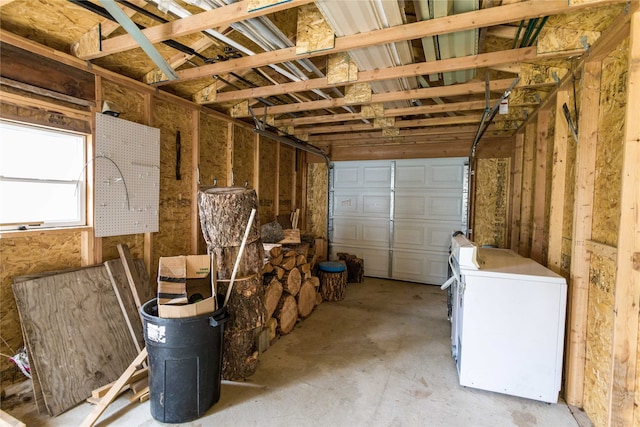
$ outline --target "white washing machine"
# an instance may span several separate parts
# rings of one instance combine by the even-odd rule
[[[529,258],[525,258],[510,250],[479,248],[460,234],[452,239],[452,253],[450,259],[453,275],[449,282],[452,287],[452,354],[456,362],[460,385],[553,403],[557,402],[561,385],[567,288],[565,279]]]

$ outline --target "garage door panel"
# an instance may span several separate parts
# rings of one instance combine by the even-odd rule
[[[432,159],[428,161],[422,160],[400,160],[396,162],[396,180],[395,185],[397,189],[406,188],[426,188],[457,189],[462,188],[464,177],[464,162],[462,159],[455,158],[451,159]]]
[[[389,229],[388,222],[384,223],[368,222],[369,221],[361,223],[362,231],[362,239],[363,243],[367,245],[382,244],[388,247],[389,239]]]
[[[420,250],[448,252],[453,231],[460,229],[461,223],[449,222],[417,221],[397,220],[394,224],[394,248],[411,249]]]
[[[333,237],[332,241],[338,243],[354,242],[354,244],[360,241],[360,227],[358,219],[336,218],[333,224]]]
[[[441,284],[446,280],[447,272],[447,259],[448,255],[434,252],[421,252],[410,251],[394,250],[393,254],[392,273],[392,277],[397,279],[417,282],[431,284]]]
[[[390,209],[390,192],[383,193],[379,192],[358,193],[354,191],[346,192],[343,190],[334,192],[333,214],[335,217],[342,216],[363,216],[383,218],[388,220]]]
[[[332,241],[336,243],[363,246],[380,246],[387,250],[389,245],[389,229],[388,222],[382,221],[370,220],[359,218],[341,218],[334,218],[333,228],[334,232]]]
[[[370,188],[390,188],[391,168],[390,162],[386,161],[373,161],[371,162],[341,162],[334,167],[334,181],[333,183],[334,189],[351,188],[356,188],[361,189],[365,187]]]
[[[389,188],[391,180],[391,169],[389,165],[384,166],[368,166],[363,168],[364,180],[364,186],[368,188],[374,187],[380,187]]]
[[[331,254],[332,259],[337,259],[337,252],[344,252],[355,255],[364,260],[364,272],[366,276],[370,277],[389,278],[389,273],[388,269],[389,261],[389,251],[381,249],[364,248],[360,246],[354,246],[334,244],[332,247]]]
[[[361,199],[361,196],[357,194],[341,194],[336,192],[334,196],[334,215],[355,215],[361,212],[359,200]]]
[[[462,218],[463,210],[463,196],[462,191],[456,192],[449,190],[431,190],[433,191],[417,192],[397,191],[395,199],[395,218],[416,219],[447,220]]]
[[[363,213],[367,215],[372,214],[383,216],[387,219],[389,217],[390,207],[390,195],[363,194]]]

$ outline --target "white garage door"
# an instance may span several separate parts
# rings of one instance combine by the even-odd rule
[[[448,158],[386,161],[334,162],[331,175],[330,214],[331,252],[333,258],[337,252],[347,252],[363,258],[365,263],[365,276],[388,278],[431,284],[440,284],[446,280],[448,251],[452,232],[466,228],[466,199],[465,158]]]

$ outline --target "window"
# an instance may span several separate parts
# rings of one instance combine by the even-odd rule
[[[80,226],[86,224],[86,204],[85,177],[86,139],[85,135],[4,121],[0,121],[0,229],[45,228],[67,226]]]

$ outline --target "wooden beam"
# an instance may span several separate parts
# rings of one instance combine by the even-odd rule
[[[586,242],[591,239],[593,215],[593,202],[595,182],[596,152],[598,136],[599,106],[602,64],[598,61],[586,63],[582,78],[580,121],[576,159],[575,193],[569,290],[568,319],[568,338],[565,383],[565,399],[569,405],[582,407],[584,395],[584,374],[586,355],[587,311],[588,307],[590,254],[587,249]]]
[[[334,49],[298,54],[295,47],[291,47],[224,62],[207,65],[178,72],[179,78],[175,80],[157,83],[165,84],[194,79],[238,70],[336,53],[383,44],[417,39],[428,36],[434,36],[506,23],[581,10],[585,8],[625,2],[621,0],[595,0],[587,3],[567,4],[567,0],[548,0],[543,2],[530,0],[514,4],[479,10],[423,21],[337,38]],[[489,65],[470,61],[463,69],[485,67]],[[434,72],[427,67],[423,70],[416,69],[415,74],[430,74]],[[424,64],[430,64],[443,61],[432,61]],[[360,75],[358,81],[362,81]]]
[[[536,127],[536,123],[529,123],[526,128],[524,144],[521,204],[521,217],[519,246],[518,253],[523,256],[528,257],[531,251],[532,219],[532,212],[534,176],[535,153]]]
[[[524,133],[520,132],[515,137],[515,145],[512,158],[512,169],[511,173],[512,177],[511,204],[511,222],[510,249],[517,252],[518,251],[521,222],[521,208],[522,186],[522,179],[524,151]]]
[[[371,103],[379,103],[406,100],[464,95],[468,95],[485,92],[485,82],[470,82],[466,83],[439,87],[434,87],[376,94],[372,94]],[[299,82],[287,83],[219,93],[214,102],[228,102],[260,97],[265,97],[315,89],[327,88],[325,77]],[[313,101],[317,103],[317,106],[309,109],[335,108],[347,105],[342,97],[330,100]],[[510,79],[501,79],[490,82],[490,90],[494,92],[504,92],[514,80]],[[310,85],[310,89],[304,88]]]
[[[443,126],[457,124],[479,123],[481,119],[481,114],[470,115],[411,120],[397,120],[394,125],[399,128],[421,127],[428,126]],[[344,125],[308,127],[304,128],[296,128],[293,135],[328,133],[347,132],[367,130],[374,130],[374,123],[365,124]]]
[[[249,0],[245,0],[221,7],[150,27],[141,31],[151,43],[156,43],[190,34],[208,29],[219,27],[227,27],[234,23],[311,3],[314,0],[291,0],[265,8],[248,11]],[[85,49],[77,57],[86,60],[94,59],[136,48],[139,44],[129,35],[122,35],[104,40],[102,40],[102,50]]]
[[[538,116],[535,146],[536,151],[535,160],[533,211],[533,222],[532,233],[531,258],[540,263],[544,264],[545,260],[543,258],[544,247],[546,243],[545,228],[546,198],[547,164],[547,158],[550,115],[549,109],[539,112]]]
[[[468,156],[472,141],[466,142],[460,142],[449,144],[414,144],[408,145],[392,144],[372,147],[367,145],[344,147],[333,147],[330,154],[331,161],[364,160],[384,160],[397,159],[420,158],[462,157]]]
[[[473,140],[473,138],[477,130],[477,126],[453,126],[449,127],[433,127],[425,129],[401,129],[398,137],[409,136],[418,136],[422,135],[435,136],[448,135],[469,134]],[[361,139],[365,140],[371,138],[382,138],[381,132],[378,130],[370,132],[358,132],[340,135],[339,138],[344,141]],[[338,137],[335,135],[328,135],[321,134],[317,135],[309,135],[309,142],[314,143],[319,143],[329,141],[333,141]]]
[[[192,110],[192,147],[191,170],[191,191],[192,195],[191,212],[191,229],[190,244],[191,250],[190,254],[199,254],[199,245],[201,233],[200,224],[198,198],[199,182],[200,143],[200,110]]]
[[[630,26],[630,20],[640,8],[640,2],[636,1],[628,2],[628,11],[623,12],[607,29],[589,51],[587,61],[601,61],[613,51],[619,44],[629,36]]]
[[[549,213],[548,250],[547,255],[547,266],[556,273],[566,275],[566,271],[562,268],[562,247],[566,184],[567,162],[567,147],[569,130],[568,125],[565,119],[562,106],[570,101],[568,89],[558,90],[556,97],[552,171]]]
[[[228,123],[227,132],[226,150],[227,156],[227,186],[234,186],[234,171],[233,173],[234,165],[234,142],[235,136],[234,127],[234,123],[230,122]]]
[[[640,123],[637,116],[640,109],[640,34],[640,13],[637,9],[631,18],[630,30],[629,63],[627,78],[627,98],[625,120],[625,132],[623,150],[622,181],[620,199],[620,221],[617,246],[617,264],[614,307],[614,321],[612,363],[610,414],[609,422],[611,426],[621,426],[636,425],[640,419],[637,406],[638,386],[638,340],[640,288]]]
[[[485,53],[457,58],[453,58],[427,62],[423,62],[377,70],[359,72],[358,83],[363,83],[438,73],[457,71],[527,61],[533,61],[545,59],[564,58],[583,54],[584,50],[580,49],[569,51],[538,54],[535,47]],[[239,91],[233,91],[217,94],[214,100],[206,103],[237,100],[236,95],[241,92],[240,97],[246,99],[248,94],[264,97],[264,94],[281,94],[344,86],[344,83],[328,84],[326,78],[318,78],[273,86],[267,86]],[[242,58],[177,72],[180,78],[184,77],[180,73],[188,72],[198,74],[202,68],[213,66],[217,67],[216,71],[209,69],[206,75],[221,74],[233,71],[233,62],[242,61]],[[265,66],[276,60],[272,57],[264,57],[258,62],[247,65],[236,64],[241,70],[248,67]],[[281,113],[278,106],[268,108],[268,114]],[[384,102],[372,96],[371,102]],[[186,79],[204,77],[196,75]],[[431,88],[434,93],[439,89]],[[256,54],[248,59],[256,58]],[[292,60],[297,58],[288,58]]]

